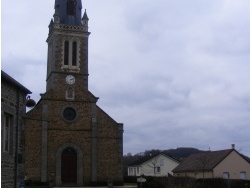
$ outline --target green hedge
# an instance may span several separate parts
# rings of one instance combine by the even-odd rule
[[[139,177],[133,176],[125,176],[124,178],[124,182],[127,183],[137,183],[137,178]]]
[[[205,179],[184,178],[178,177],[143,177],[146,178],[146,182],[141,184],[138,184],[138,187],[145,188],[230,188],[250,188],[250,181],[242,180],[228,180],[230,181],[221,178]]]
[[[94,181],[90,183],[89,186],[94,187],[103,187],[108,185],[108,182],[106,181]],[[115,186],[122,186],[125,184],[121,181],[114,181],[111,183]]]

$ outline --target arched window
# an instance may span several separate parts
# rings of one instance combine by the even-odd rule
[[[64,43],[64,65],[69,65],[69,43],[70,42],[66,41]]]
[[[79,72],[80,68],[79,59],[80,58],[79,55],[80,55],[79,50],[79,41],[76,39],[67,39],[63,41],[63,45],[62,62],[62,67],[60,68],[67,70],[65,69],[69,70],[70,69],[72,71]]]
[[[72,66],[76,66],[77,58],[77,42],[75,41],[73,42],[72,53]]]

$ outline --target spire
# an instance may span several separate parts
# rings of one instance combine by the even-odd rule
[[[89,19],[86,12],[86,8],[83,16],[82,19],[82,24],[84,28],[84,31],[88,32],[88,23]]]
[[[53,16],[54,18],[54,22],[56,23],[60,23],[59,9],[60,5],[59,7],[60,3],[60,1],[58,0],[55,1],[55,7],[54,5],[55,11],[55,12]]]
[[[57,23],[69,25],[81,25],[81,13],[82,5],[81,0],[55,0],[55,7],[54,5],[55,11],[54,17],[55,19],[55,23]]]
[[[83,16],[82,19],[83,20],[89,20],[88,15],[87,17],[86,8]]]
[[[49,32],[50,34],[53,28],[53,23],[54,25],[53,19],[51,19],[50,23],[48,27],[49,27]]]

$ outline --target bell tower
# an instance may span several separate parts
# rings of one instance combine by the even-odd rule
[[[76,187],[88,186],[94,183],[98,183],[110,181],[122,183],[123,179],[122,161],[123,151],[123,124],[117,122],[102,109],[97,104],[99,98],[90,92],[88,88],[88,40],[90,33],[88,30],[88,17],[86,11],[82,14],[82,5],[81,0],[55,0],[54,13],[53,18],[49,25],[49,32],[47,40],[48,48],[46,86],[46,92],[40,96],[41,98],[35,107],[28,112],[24,118],[25,130],[25,173],[30,181],[35,181],[48,182],[52,180],[57,187],[68,187],[68,185]]]
[[[85,9],[84,15],[81,18],[82,9],[82,5],[81,0],[56,0],[54,8],[55,10],[54,17],[51,21],[49,25],[49,32],[47,40],[48,46],[47,71],[47,79],[46,92],[54,91],[54,92],[58,93],[69,88],[73,92],[76,88],[83,90],[88,91],[88,38],[90,34],[88,31],[88,17]],[[78,83],[77,85],[74,83]],[[67,86],[67,88],[63,88]]]

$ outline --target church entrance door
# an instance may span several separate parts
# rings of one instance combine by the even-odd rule
[[[61,158],[61,180],[63,184],[73,184],[77,182],[77,154],[75,150],[71,148],[66,148],[63,152]]]

